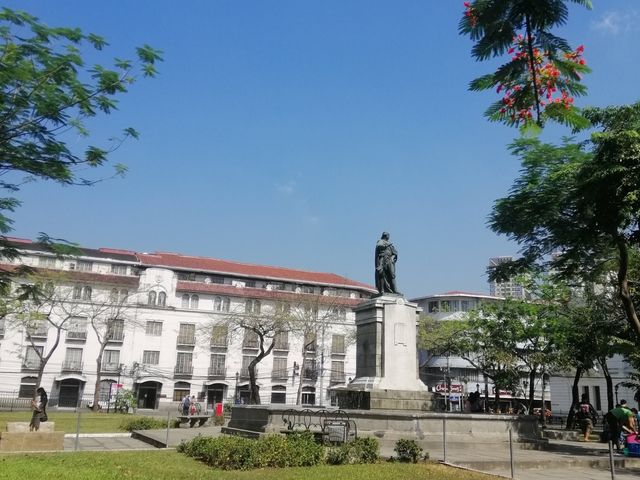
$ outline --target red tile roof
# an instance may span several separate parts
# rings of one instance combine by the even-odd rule
[[[50,269],[39,267],[28,267],[36,273],[42,272],[43,274],[50,275],[54,278],[63,281],[100,283],[112,285],[135,287],[137,288],[139,284],[139,276],[130,276],[106,274],[88,272],[74,271],[69,271],[54,269]],[[23,265],[0,263],[0,271],[14,272]]]
[[[326,305],[347,306],[357,306],[366,299],[356,299],[344,297],[297,293],[275,290],[269,290],[256,288],[238,287],[230,285],[216,284],[207,284],[199,282],[185,281],[178,281],[176,291],[181,292],[219,294],[249,298],[269,299],[287,301],[292,303],[315,302]]]
[[[351,280],[342,276],[330,273],[313,272],[279,267],[265,266],[201,257],[188,256],[171,253],[156,252],[137,254],[139,260],[143,266],[154,266],[213,273],[237,275],[242,277],[270,279],[300,283],[318,284],[336,287],[356,288],[375,293],[375,288],[367,284]]]

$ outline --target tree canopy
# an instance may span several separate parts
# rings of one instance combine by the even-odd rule
[[[68,185],[92,185],[105,177],[90,177],[91,170],[107,163],[109,153],[116,149],[126,138],[138,138],[138,133],[133,128],[127,127],[107,145],[80,144],[79,148],[75,147],[77,136],[87,138],[90,133],[86,125],[86,120],[101,114],[109,114],[117,108],[117,97],[122,94],[141,76],[152,77],[156,75],[156,65],[161,59],[160,52],[147,45],[136,48],[136,61],[115,58],[111,67],[86,64],[83,55],[87,55],[82,49],[87,47],[101,52],[108,45],[105,39],[92,33],[85,34],[79,28],[49,27],[30,14],[3,8],[0,13],[0,188],[6,192],[0,204],[0,257],[10,259],[16,257],[16,251],[4,236],[11,231],[12,220],[9,215],[21,204],[15,195],[24,183],[36,180],[49,180]],[[115,175],[122,175],[127,169],[118,163],[115,167]],[[1,272],[5,280],[9,272]]]

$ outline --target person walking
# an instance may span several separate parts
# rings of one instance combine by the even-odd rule
[[[611,438],[618,452],[621,448],[620,442],[623,429],[636,433],[635,426],[634,414],[627,406],[626,400],[621,400],[619,404],[605,415],[605,419],[608,425]]]
[[[190,398],[188,394],[183,398],[182,403],[182,414],[186,416],[187,415],[189,415],[190,403]]]
[[[579,422],[583,437],[583,441],[589,441],[589,437],[597,420],[598,415],[594,407],[589,402],[587,395],[583,395],[576,411],[576,418]]]
[[[48,402],[48,398],[45,390],[41,387],[39,387],[36,392],[36,396],[31,402],[31,406],[33,411],[31,420],[29,426],[30,431],[39,431],[40,423],[49,420],[46,411],[46,407]]]

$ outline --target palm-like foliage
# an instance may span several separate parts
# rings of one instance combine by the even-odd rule
[[[500,67],[493,73],[479,77],[470,83],[470,90],[476,91],[494,88],[500,93],[504,92],[503,98],[489,107],[485,114],[491,121],[500,121],[509,125],[542,126],[548,119],[571,126],[575,129],[587,127],[588,122],[573,104],[573,98],[586,93],[586,88],[580,83],[581,75],[590,71],[582,58],[582,46],[573,51],[566,40],[551,33],[551,29],[565,24],[568,18],[568,5],[569,1],[591,9],[591,0],[476,0],[464,3],[466,10],[459,24],[459,33],[469,36],[474,43],[471,56],[480,62],[507,53],[511,55],[511,60]]]

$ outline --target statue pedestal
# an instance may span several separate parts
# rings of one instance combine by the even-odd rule
[[[356,378],[344,388],[335,390],[340,408],[399,410],[433,410],[433,396],[419,379],[416,346],[417,323],[420,310],[417,305],[406,301],[402,295],[386,294],[367,301],[355,308],[356,318]]]

